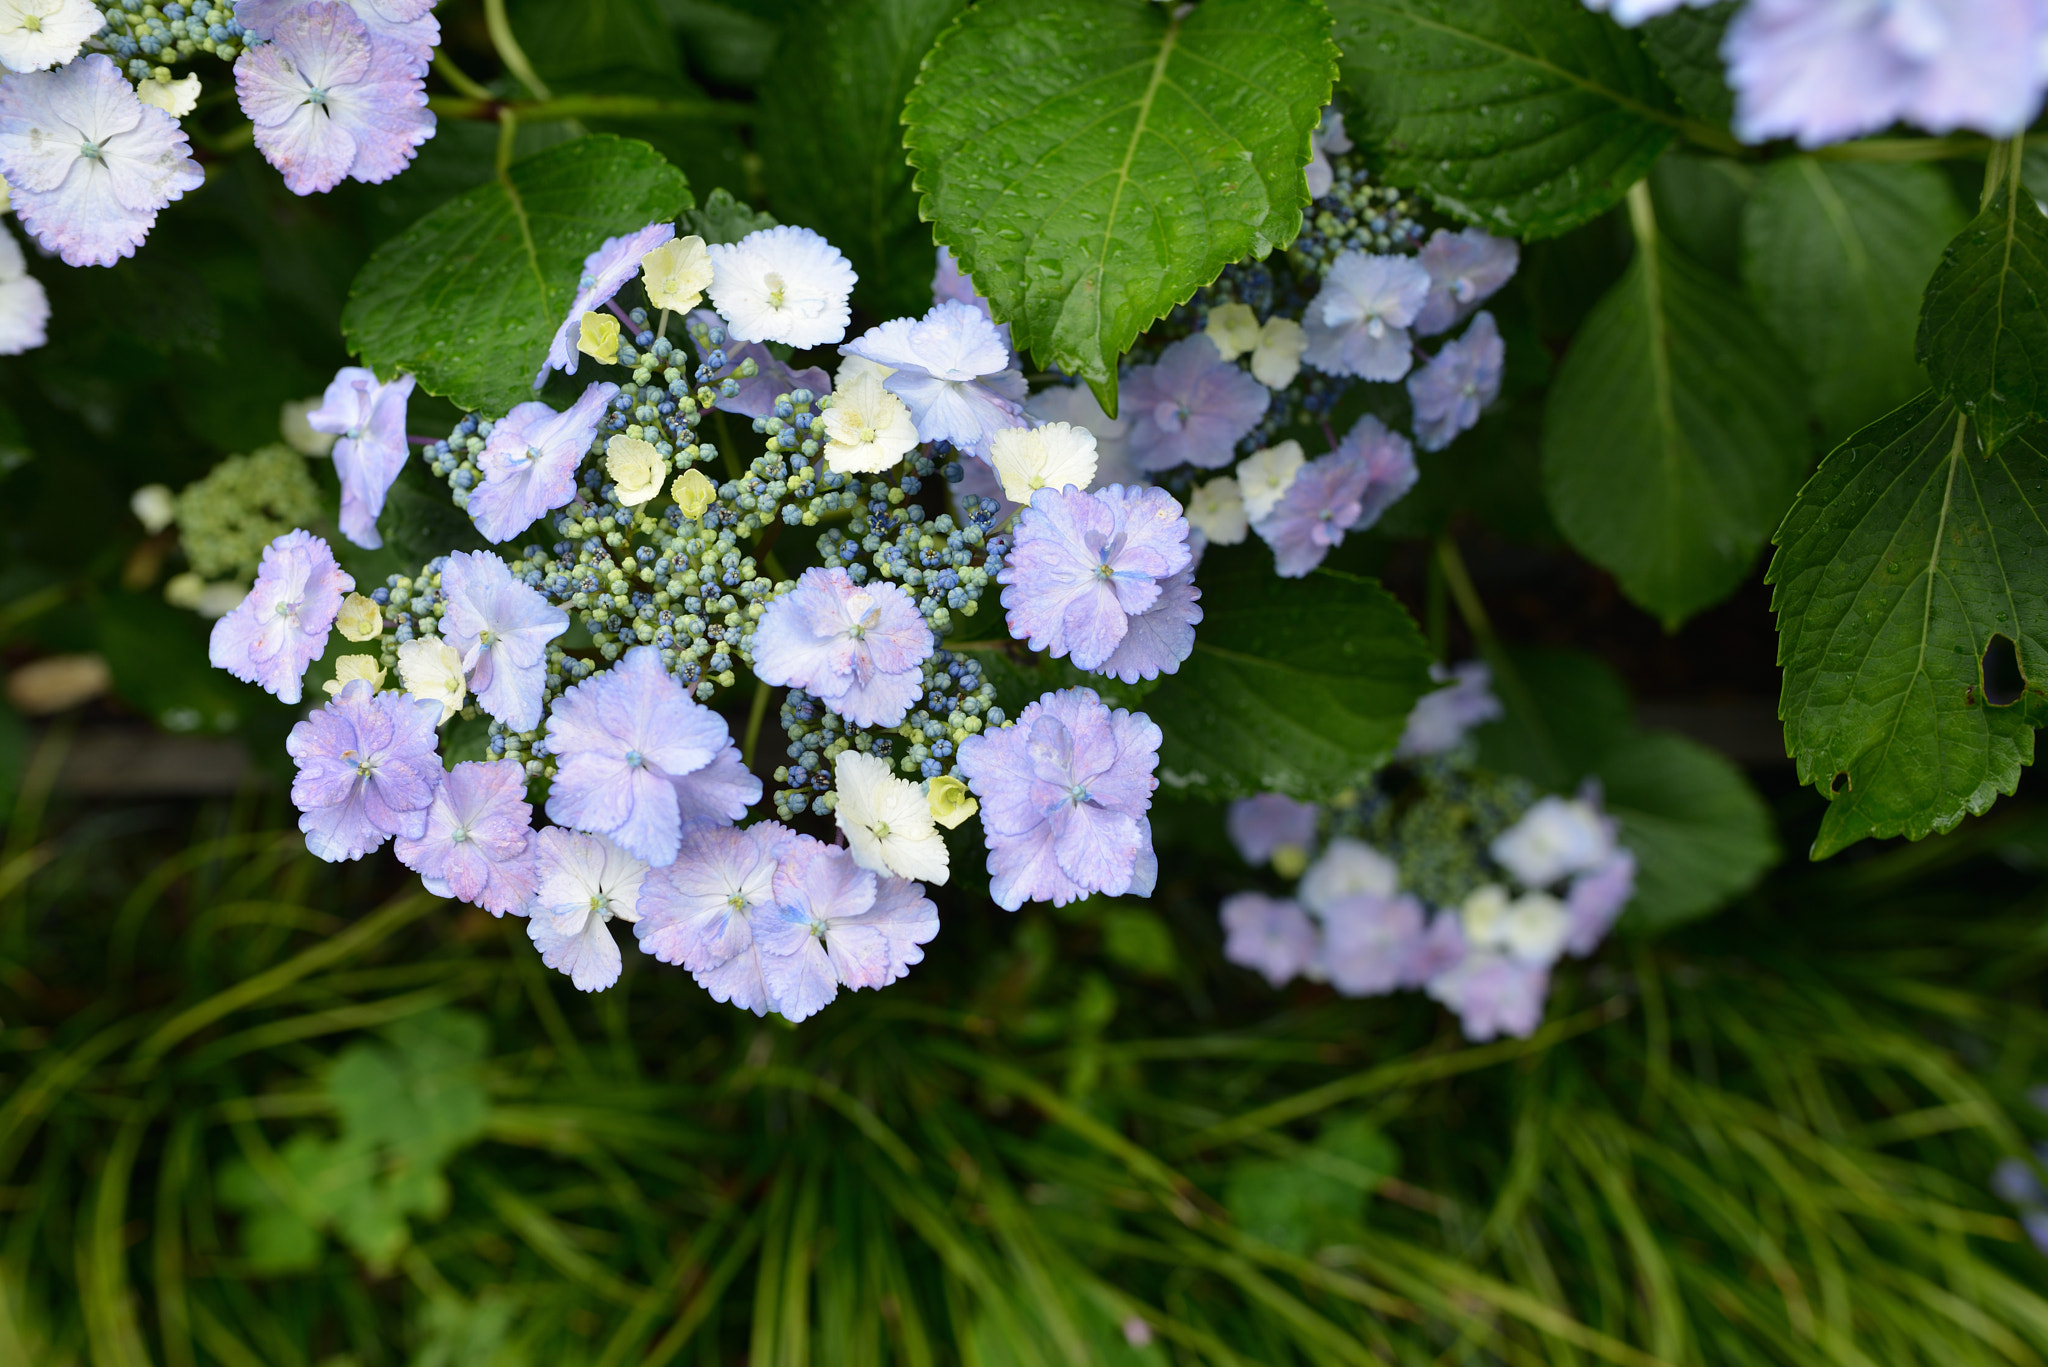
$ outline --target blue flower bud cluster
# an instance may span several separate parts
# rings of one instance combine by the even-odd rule
[[[1542,792],[1526,780],[1477,767],[1461,751],[1405,761],[1397,782],[1379,778],[1353,801],[1332,808],[1334,833],[1355,836],[1387,854],[1401,867],[1401,885],[1434,906],[1457,906],[1480,885],[1499,881],[1500,874],[1487,849],[1500,834],[1519,821]]]
[[[101,39],[134,81],[171,78],[170,63],[188,61],[202,52],[232,62],[246,47],[246,36],[240,24],[235,21],[232,3],[147,3],[143,0],[99,0],[98,7],[107,18],[107,28]]]
[[[1338,256],[1347,251],[1412,254],[1420,249],[1430,230],[1418,217],[1421,209],[1396,188],[1374,184],[1371,174],[1357,153],[1331,154],[1332,185],[1328,194],[1313,201],[1304,216],[1303,229],[1286,251],[1305,274],[1320,276]]]

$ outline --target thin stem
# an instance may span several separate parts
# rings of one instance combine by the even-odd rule
[[[448,56],[444,48],[436,50],[433,59],[433,69],[451,86],[463,95],[478,100],[489,101],[495,99],[491,91],[459,68]]]
[[[1988,155],[1984,181],[1980,199],[1980,212],[1990,204],[2000,185],[2007,186],[2010,196],[2020,194],[2024,133],[2009,140],[1993,144]]]
[[[629,337],[638,331],[638,325],[634,324],[629,314],[616,304],[615,300],[607,300],[606,307],[627,327]]]
[[[771,686],[764,682],[757,682],[751,703],[743,741],[743,766],[751,770],[755,756],[760,733],[762,727],[771,693]]]
[[[1972,159],[1989,154],[1994,145],[1993,141],[1980,135],[1967,134],[1944,137],[1912,138],[1874,138],[1836,144],[1816,149],[1808,154],[1822,160],[1892,162],[1918,162],[1951,159]]]
[[[496,173],[500,180],[509,183],[509,168],[512,164],[518,125],[518,115],[512,106],[499,106],[497,113],[500,131],[496,154]]]
[[[1497,635],[1454,540],[1447,534],[1437,541],[1437,558],[1449,594],[1482,656],[1486,659],[1511,711],[1520,719],[1551,771],[1565,774],[1568,768],[1540,711]],[[1582,776],[1569,774],[1567,782]]]
[[[544,100],[551,98],[550,92],[535,71],[512,31],[506,12],[505,0],[484,0],[486,26],[493,45],[506,69],[539,99]]]
[[[495,119],[498,110],[509,106],[518,110],[522,117],[532,122],[588,118],[672,119],[731,124],[750,124],[754,116],[753,107],[744,103],[710,100],[682,100],[651,96],[580,94],[542,100],[507,100],[485,97],[437,95],[429,98],[428,106],[438,117],[461,119]]]

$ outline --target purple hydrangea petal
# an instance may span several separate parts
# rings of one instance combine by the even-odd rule
[[[770,1008],[770,996],[763,969],[763,956],[751,940],[747,947],[717,967],[693,973],[694,980],[715,1000],[764,1016]]]
[[[7,74],[0,82],[0,172],[9,183],[15,212],[34,239],[71,266],[110,265],[134,252],[148,234],[161,207],[204,183],[204,174],[176,120],[160,108],[144,105],[110,58],[92,52],[53,71]],[[87,144],[97,155],[84,156]]]
[[[794,589],[771,602],[758,623],[751,648],[756,676],[772,686],[801,688],[817,696],[842,717],[857,726],[896,727],[922,694],[922,666],[934,647],[932,632],[909,595],[894,583],[855,584],[843,568],[813,568],[804,572]]]
[[[1811,148],[1883,129],[1902,120],[1939,134],[1966,127],[1997,137],[2009,137],[2029,125],[2040,109],[2043,84],[2041,48],[2048,36],[2048,9],[2035,0],[1911,0],[1907,3],[1875,4],[1865,0],[1751,0],[1731,21],[1721,46],[1729,83],[1736,93],[1735,130],[1747,142],[1788,136]]]
[[[1397,758],[1412,758],[1445,753],[1458,748],[1471,728],[1505,715],[1501,704],[1491,691],[1491,670],[1484,661],[1472,660],[1450,669],[1432,663],[1430,676],[1438,683],[1451,685],[1425,694],[1412,709],[1396,752]]]
[[[747,769],[737,746],[728,742],[706,765],[685,775],[671,776],[670,783],[676,794],[679,825],[685,831],[708,826],[726,826],[743,818],[750,807],[762,800],[762,781]]]
[[[1125,634],[1096,672],[1130,684],[1176,672],[1179,665],[1192,653],[1196,626],[1204,617],[1198,602],[1201,593],[1193,584],[1193,566],[1160,582],[1158,599],[1140,613],[1128,619]]]
[[[1163,489],[1114,486],[1089,492],[1045,487],[1034,493],[1030,509],[1018,519],[1015,545],[998,577],[1011,635],[1086,669],[1100,669],[1127,635],[1129,618],[1150,608],[1160,597],[1162,582],[1192,565],[1188,525],[1178,502]]]
[[[1318,932],[1313,922],[1297,903],[1254,892],[1239,892],[1225,899],[1219,913],[1226,935],[1223,953],[1227,961],[1260,973],[1275,989],[1305,972],[1318,956]]]
[[[447,889],[449,894],[500,916],[522,911],[532,899],[536,885],[532,809],[525,799],[526,781],[523,766],[515,760],[458,763],[443,777],[428,811],[425,829],[420,838],[399,837],[394,849],[401,863]]]
[[[405,50],[415,70],[423,75],[440,40],[440,26],[432,11],[434,0],[349,0],[352,7],[370,32],[392,40]],[[270,40],[279,21],[290,11],[300,6],[305,0],[239,0],[234,9],[235,19],[247,33],[260,40]]]
[[[639,918],[638,903],[648,872],[647,865],[604,837],[548,827],[538,833],[535,846],[537,888],[528,909],[528,934],[548,966],[566,974],[580,991],[599,991],[616,983],[623,962],[609,922],[616,919],[632,922]]]
[[[1343,252],[1332,264],[1302,320],[1307,342],[1303,362],[1328,374],[1353,376],[1371,381],[1394,381],[1404,377],[1412,364],[1408,326],[1421,311],[1430,290],[1430,274],[1415,258],[1397,255],[1371,255],[1355,252]]]
[[[684,837],[674,864],[652,871],[642,886],[634,931],[642,950],[663,962],[682,965],[697,974],[713,971],[754,945],[751,919],[774,905],[773,886],[780,851],[790,838],[786,828],[770,822],[745,830],[723,827],[698,828]]]
[[[1000,430],[1021,425],[1026,386],[1011,357],[1007,343],[989,318],[974,306],[950,300],[937,304],[922,320],[895,319],[878,326],[840,348],[842,354],[859,356],[894,369],[882,382],[907,405],[922,442],[947,441],[961,449],[986,456],[986,443]]]
[[[1388,429],[1370,414],[1358,420],[1336,450],[1305,465],[1270,513],[1252,527],[1274,549],[1277,573],[1283,577],[1301,577],[1313,570],[1349,530],[1370,527],[1385,510],[1412,488],[1418,477],[1412,448],[1406,439]]]
[[[939,932],[939,920],[935,904],[924,896],[922,885],[900,877],[879,876],[874,904],[865,912],[833,919],[827,929],[826,948],[841,983],[853,989],[880,988],[905,976],[910,966],[923,962],[923,946]]]
[[[1306,854],[1316,843],[1320,808],[1315,804],[1296,801],[1282,794],[1269,792],[1233,801],[1226,811],[1226,829],[1231,840],[1244,860],[1255,866],[1267,863],[1278,849],[1289,846]]]
[[[610,837],[626,850],[657,867],[674,861],[682,833],[682,804],[675,782],[710,765],[731,742],[723,718],[688,697],[681,684],[665,671],[656,648],[644,645],[630,650],[616,666],[566,690],[554,703],[546,726],[546,745],[559,760],[546,811],[555,822]]]
[[[477,462],[484,480],[470,493],[466,507],[482,535],[499,544],[515,537],[547,513],[568,503],[575,495],[577,472],[590,449],[604,411],[619,390],[614,383],[593,383],[570,409],[559,413],[538,401],[520,404],[496,423]]]
[[[1213,469],[1230,464],[1238,442],[1254,429],[1270,407],[1271,392],[1241,367],[1224,359],[1207,334],[1196,334],[1166,347],[1155,364],[1134,367],[1123,381],[1120,407],[1130,415],[1130,449],[1141,471],[1160,471],[1184,464]]]
[[[1567,952],[1582,957],[1591,953],[1612,927],[1634,895],[1637,870],[1635,856],[1626,847],[1617,847],[1605,862],[1574,877],[1569,885],[1565,900],[1570,922],[1565,945]]]
[[[577,289],[552,341],[544,363],[537,375],[532,388],[541,389],[550,370],[560,370],[571,376],[577,372],[580,356],[578,345],[583,315],[608,303],[639,271],[642,256],[675,238],[672,222],[656,222],[630,234],[609,237],[585,258]]]
[[[426,837],[429,807],[443,776],[436,749],[440,704],[397,693],[374,693],[367,681],[356,680],[343,689],[334,699],[295,726],[286,741],[298,771],[290,795],[302,814],[300,824],[310,852],[330,863],[360,858],[394,835],[416,840]]]
[[[1475,1043],[1503,1035],[1527,1039],[1541,1022],[1549,984],[1548,968],[1526,964],[1493,952],[1472,952],[1453,968],[1428,981],[1428,994],[1458,1014],[1464,1035]]]
[[[1499,396],[1505,361],[1504,344],[1491,313],[1480,312],[1460,339],[1445,344],[1422,369],[1409,375],[1407,385],[1414,412],[1416,439],[1424,451],[1440,451],[1463,432],[1476,425],[1483,410]]]
[[[1448,330],[1469,315],[1512,278],[1519,265],[1519,246],[1513,239],[1496,237],[1476,227],[1456,232],[1438,228],[1416,258],[1431,277],[1428,295],[1412,326],[1415,335],[1430,336]]]
[[[1091,689],[1053,691],[1026,707],[1013,725],[971,736],[958,747],[958,769],[981,804],[994,901],[1012,911],[1028,900],[1050,900],[1060,905],[1097,891],[1121,896],[1156,875],[1147,820],[1161,735],[1148,717],[1108,708]]]
[[[331,454],[343,489],[339,525],[348,540],[369,550],[383,545],[376,524],[387,495],[407,460],[406,408],[416,381],[412,375],[401,375],[388,384],[380,384],[366,367],[343,367],[328,385],[321,405],[305,416],[312,430],[338,437]]]
[[[255,584],[240,604],[213,624],[209,650],[210,663],[247,682],[255,683],[288,704],[299,703],[304,670],[325,652],[329,632],[345,597],[355,586],[353,578],[340,569],[328,544],[310,533],[297,529],[277,537],[264,551]]]
[[[354,7],[334,0],[305,0],[268,21],[270,41],[246,50],[236,62],[236,87],[241,106],[254,124],[256,145],[299,195],[327,192],[346,177],[379,184],[403,170],[436,127],[424,90],[422,66],[406,43],[374,32]]]
[[[1424,907],[1411,895],[1380,897],[1367,894],[1344,898],[1332,903],[1324,913],[1323,972],[1334,987],[1347,996],[1378,995],[1410,984],[1410,967],[1426,935]]]
[[[441,618],[441,635],[460,655],[478,704],[490,715],[517,732],[531,731],[541,723],[548,643],[568,630],[569,616],[532,587],[516,579],[502,558],[489,552],[451,553],[442,571],[441,588],[445,602]]]

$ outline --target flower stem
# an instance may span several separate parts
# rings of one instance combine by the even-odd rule
[[[512,31],[506,12],[505,0],[484,0],[486,27],[495,50],[508,71],[539,99],[544,101],[551,98],[550,91],[535,71]]]

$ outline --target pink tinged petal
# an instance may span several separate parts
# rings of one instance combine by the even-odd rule
[[[714,969],[693,973],[695,980],[717,1001],[726,1002],[760,1016],[765,1015],[771,1004],[762,968],[763,958],[756,946],[750,945]]]
[[[991,899],[1008,911],[1017,911],[1026,901],[1048,901],[1059,907],[1087,897],[1092,891],[1078,884],[1065,873],[1055,855],[1051,826],[1041,823],[1026,835],[990,838],[987,867],[991,877]]]
[[[706,765],[686,775],[669,779],[677,800],[679,820],[684,830],[726,826],[743,818],[751,807],[761,800],[763,789],[760,779],[746,769],[737,746],[727,743]]]
[[[359,79],[334,89],[327,102],[335,122],[349,133],[358,148],[357,156],[347,174],[361,183],[381,183],[402,171],[412,160],[419,145],[434,135],[436,118],[427,108],[422,75],[405,46],[391,39],[373,36],[367,68]]]
[[[726,962],[753,944],[750,915],[771,905],[775,859],[771,848],[752,833],[722,827],[690,832],[673,865],[652,872],[642,885],[635,933],[644,951],[665,962],[679,963],[695,972],[706,972]]]
[[[1070,655],[1075,665],[1085,669],[1093,669],[1101,665],[1117,648],[1127,631],[1127,617],[1115,591],[1105,582],[1069,600],[1061,616],[1059,641],[1052,651],[1053,656]]]
[[[622,956],[606,917],[594,914],[578,916],[551,917],[538,915],[529,918],[528,933],[547,966],[568,975],[576,988],[589,993],[610,988],[621,974]]]
[[[764,952],[761,957],[762,970],[771,1008],[792,1022],[799,1022],[815,1014],[837,996],[838,980],[826,951],[816,937],[807,933],[790,954]]]

